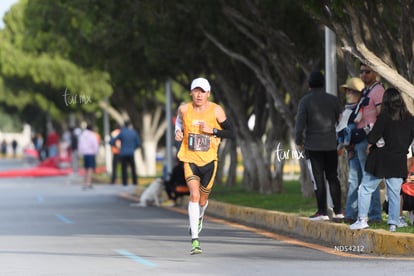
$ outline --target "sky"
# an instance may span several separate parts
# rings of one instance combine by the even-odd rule
[[[1,17],[0,24],[0,29],[2,29],[4,28],[4,24],[3,19],[5,13],[9,10],[12,5],[18,2],[18,0],[0,0],[0,19]]]

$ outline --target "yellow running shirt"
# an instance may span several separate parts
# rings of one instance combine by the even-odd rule
[[[200,129],[200,122],[203,122],[213,128],[222,129],[217,121],[215,111],[217,104],[209,101],[209,106],[204,111],[198,112],[194,110],[192,103],[187,103],[187,108],[183,116],[184,136],[177,156],[180,161],[185,162],[193,163],[199,166],[203,166],[213,161],[218,159],[218,150],[221,139],[210,134],[202,133]]]

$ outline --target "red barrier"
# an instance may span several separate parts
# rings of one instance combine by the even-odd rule
[[[38,177],[57,176],[61,176],[68,175],[72,173],[72,169],[66,165],[69,164],[70,167],[70,157],[64,158],[52,157],[46,159],[40,163],[36,166],[31,168],[20,169],[16,169],[5,171],[0,171],[0,177]],[[106,171],[106,168],[103,166],[96,168],[95,173],[102,173]],[[85,170],[79,168],[78,174],[83,175]]]

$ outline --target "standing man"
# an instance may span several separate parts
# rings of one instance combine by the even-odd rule
[[[192,102],[179,106],[178,114],[175,126],[175,141],[182,142],[177,156],[179,160],[183,162],[185,178],[190,191],[190,195],[188,209],[190,228],[190,232],[192,239],[192,247],[190,255],[202,253],[199,240],[199,234],[202,230],[203,216],[208,204],[208,198],[214,183],[218,164],[218,150],[221,138],[233,138],[233,132],[230,124],[222,107],[208,100],[211,88],[207,79],[203,78],[197,78],[192,81],[190,94]]]
[[[78,150],[79,138],[81,131],[79,128],[71,127],[70,128],[70,154],[71,158],[72,174],[78,174],[79,162],[79,154]]]
[[[138,134],[134,129],[130,127],[130,121],[126,121],[124,125],[121,129],[118,135],[110,140],[110,144],[115,147],[118,140],[121,142],[121,146],[119,154],[119,157],[121,161],[122,183],[126,187],[128,184],[127,169],[128,165],[131,169],[132,179],[133,186],[138,184],[135,161],[134,156],[136,149],[141,146],[141,140]]]
[[[3,157],[6,157],[7,151],[7,143],[5,139],[3,139],[1,143],[1,152]]]
[[[13,139],[11,145],[12,143],[13,158],[16,158],[17,153],[17,149],[18,143],[16,139]]]
[[[336,96],[326,93],[324,86],[324,76],[319,71],[311,73],[308,81],[309,91],[300,101],[296,121],[296,128],[295,141],[299,150],[305,150],[314,180],[314,187],[317,203],[317,212],[309,218],[312,220],[329,220],[327,213],[327,194],[325,176],[329,184],[329,189],[334,207],[334,219],[343,219],[341,207],[341,188],[337,173],[338,162],[336,132],[336,124],[339,118],[342,109]]]
[[[345,221],[349,222],[353,222],[357,220],[358,210],[358,189],[365,174],[365,165],[367,157],[367,151],[368,143],[364,129],[372,129],[373,126],[381,109],[382,100],[384,93],[384,87],[377,80],[378,76],[376,72],[366,65],[362,63],[360,65],[360,75],[365,87],[362,91],[361,105],[362,115],[362,119],[357,125],[356,132],[361,135],[360,141],[354,143],[354,157],[349,160],[348,189],[345,213]],[[380,190],[379,185],[372,194],[370,208],[368,216],[370,222],[378,222],[382,221],[382,211],[380,197]]]

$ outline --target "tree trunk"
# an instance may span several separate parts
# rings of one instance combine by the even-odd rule
[[[260,141],[246,141],[242,140],[239,144],[243,157],[243,163],[245,170],[244,169],[243,186],[249,191],[258,191],[259,193],[268,194],[272,192],[272,189],[269,165],[264,162],[263,153],[263,143]]]
[[[238,165],[237,150],[237,145],[236,141],[232,141],[230,140],[227,142],[231,145],[228,146],[230,147],[229,156],[230,161],[229,164],[227,179],[225,185],[228,186],[234,186],[237,180],[237,169]]]
[[[139,132],[142,142],[141,150],[135,151],[136,169],[139,176],[156,176],[156,155],[158,142],[164,134],[166,130],[166,124],[161,115],[162,107],[157,107],[153,113],[148,112],[144,112],[142,116],[142,127],[141,132]],[[123,124],[125,119],[129,117],[128,114],[123,114],[102,100],[100,103],[101,108],[105,109],[111,117],[116,120],[119,125]],[[134,121],[132,121],[133,125]]]
[[[301,172],[299,182],[300,180],[302,195],[307,198],[310,198],[314,196],[314,189],[312,181],[310,177],[309,170],[306,160],[307,159],[300,159],[299,162]]]
[[[271,177],[272,179],[272,188],[273,192],[277,193],[281,193],[283,190],[283,182],[284,180],[283,175],[284,177],[283,173],[285,162],[285,160],[278,160],[276,156],[277,155],[274,155],[273,160],[273,168]]]
[[[217,184],[223,184],[226,186],[234,186],[236,181],[237,165],[237,147],[235,142],[229,139],[225,139],[222,143],[219,152],[219,163],[217,172],[216,176],[216,180]],[[222,180],[225,179],[225,182]]]
[[[153,113],[147,112],[143,112],[141,120],[142,120],[142,127],[140,135],[142,140],[142,149],[140,159],[140,174],[144,176],[156,176],[156,155],[158,142],[165,133],[166,129],[166,121],[161,119],[161,107],[157,107]]]

